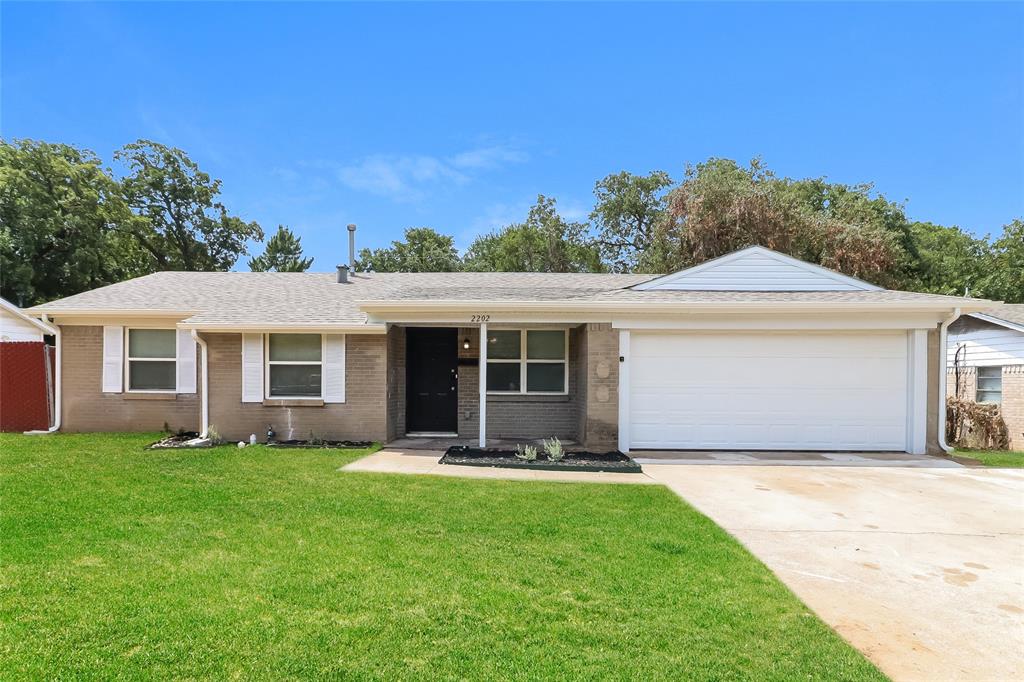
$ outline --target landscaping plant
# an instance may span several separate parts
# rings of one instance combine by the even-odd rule
[[[517,444],[515,451],[516,458],[526,461],[536,461],[538,454],[537,446]]]
[[[560,441],[557,437],[553,437],[549,440],[544,440],[543,445],[549,460],[553,462],[559,462],[565,455],[564,448]]]

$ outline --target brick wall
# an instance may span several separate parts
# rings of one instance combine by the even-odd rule
[[[199,393],[178,395],[109,393],[102,393],[102,353],[103,343],[101,326],[62,326],[62,430],[73,432],[116,431],[160,431],[166,427],[173,431],[195,431],[199,429],[200,411]]]
[[[252,432],[263,441],[268,424],[272,425],[279,439],[307,439],[311,436],[334,440],[387,440],[387,413],[388,407],[386,374],[388,338],[384,335],[348,335],[346,339],[346,403],[317,406],[282,407],[241,402],[241,334],[202,334],[208,345],[210,394],[209,414],[210,424],[226,440],[247,440]]]
[[[1009,431],[1011,449],[1024,451],[1024,365],[1015,365],[1013,366],[1004,366],[1002,373],[1002,402],[1003,416]]]
[[[591,323],[586,325],[585,336],[586,361],[585,366],[585,380],[581,395],[585,400],[585,407],[581,406],[582,441],[588,449],[617,449],[618,425],[619,330],[613,329],[609,323]]]
[[[404,327],[392,326],[388,329],[387,342],[387,437],[389,441],[403,436],[406,428],[406,335]]]

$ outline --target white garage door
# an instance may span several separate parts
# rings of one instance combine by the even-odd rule
[[[631,333],[629,447],[639,449],[860,450],[904,451],[906,444],[907,378],[907,337],[905,333],[823,333],[775,334]]]

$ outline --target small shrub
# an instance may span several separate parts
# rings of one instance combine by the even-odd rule
[[[527,445],[517,444],[515,451],[515,456],[520,459],[526,461],[535,461],[538,455],[538,451],[536,447],[532,445]]]
[[[212,445],[220,445],[224,443],[224,441],[216,427],[212,425],[210,425],[207,430],[207,437],[210,441]]]
[[[543,446],[544,448],[549,460],[553,462],[559,462],[565,455],[564,448],[560,441],[557,437],[553,437],[549,440],[543,440]]]

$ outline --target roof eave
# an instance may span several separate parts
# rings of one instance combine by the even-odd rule
[[[888,301],[868,302],[846,301],[726,301],[650,302],[631,301],[627,303],[603,301],[497,301],[479,300],[461,301],[407,300],[403,301],[377,301],[357,302],[361,311],[371,314],[405,312],[515,312],[519,311],[544,312],[576,311],[636,314],[719,310],[735,312],[774,310],[801,311],[841,310],[846,311],[952,311],[958,309],[964,314],[992,307],[992,301]]]
[[[272,322],[239,324],[235,323],[214,323],[190,322],[186,320],[177,324],[177,328],[185,330],[195,330],[199,332],[222,333],[237,333],[241,332],[262,333],[332,333],[355,334],[382,334],[387,332],[387,324],[350,324],[346,325],[328,324],[280,324]]]

